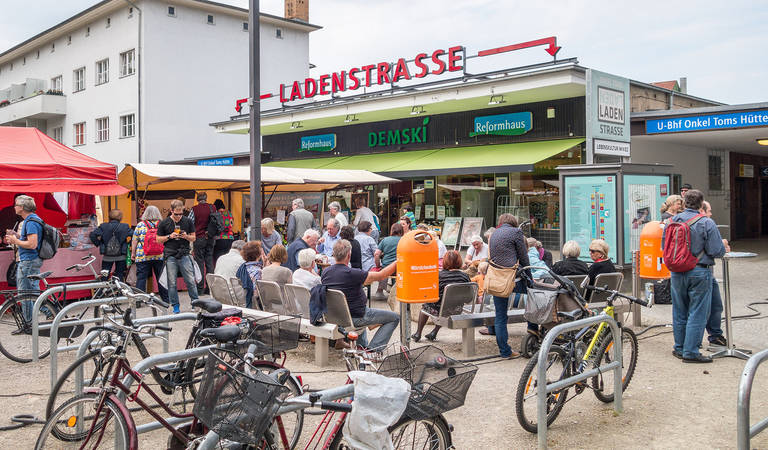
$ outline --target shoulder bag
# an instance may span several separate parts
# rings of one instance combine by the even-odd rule
[[[489,264],[484,281],[484,290],[491,295],[501,297],[509,297],[513,291],[515,284],[515,279],[519,264],[516,264],[512,267],[505,267],[497,264],[491,259],[488,260]]]

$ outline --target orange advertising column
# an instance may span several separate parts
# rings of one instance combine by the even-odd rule
[[[414,230],[405,234],[400,240],[397,247],[397,282],[396,296],[397,300],[403,303],[429,303],[438,301],[438,245],[429,232],[421,230]]]
[[[665,279],[670,277],[670,272],[663,263],[662,256],[662,247],[663,225],[658,221],[651,221],[644,225],[640,235],[639,250],[639,274],[640,278],[653,279]]]

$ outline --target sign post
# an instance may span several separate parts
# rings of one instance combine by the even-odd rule
[[[586,94],[586,148],[587,164],[594,164],[594,154],[602,154],[622,157],[624,162],[629,162],[630,154],[630,92],[628,79],[589,69],[586,76],[587,89]]]
[[[261,240],[261,210],[262,206],[261,179],[260,117],[260,44],[259,35],[260,29],[259,0],[250,0],[249,17],[249,66],[250,88],[250,182],[250,240]]]

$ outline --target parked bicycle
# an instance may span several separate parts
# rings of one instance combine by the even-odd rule
[[[532,433],[537,433],[537,386],[541,383],[549,384],[566,379],[592,368],[598,368],[613,361],[613,337],[606,322],[601,322],[596,325],[590,325],[578,330],[567,332],[557,337],[547,356],[546,380],[537,379],[538,354],[534,355],[523,370],[516,392],[515,407],[518,421],[523,428]],[[547,425],[551,425],[560,413],[572,387],[576,395],[581,394],[586,388],[591,388],[598,399],[606,403],[613,402],[613,371],[608,371],[592,378],[590,383],[583,381],[547,394],[546,404],[547,412]],[[586,303],[573,282],[549,271],[561,291],[557,295],[566,295],[577,301],[582,306],[572,310],[559,310],[555,308],[557,321],[574,321],[594,312],[586,309]],[[622,390],[626,389],[633,376],[638,356],[638,344],[636,335],[631,329],[623,327],[619,322],[622,336]],[[605,288],[594,286],[584,286],[593,291],[609,293],[607,304],[602,313],[611,318],[615,317],[614,301],[619,297],[642,306],[649,306],[646,301]]]

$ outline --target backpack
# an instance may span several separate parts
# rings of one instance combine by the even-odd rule
[[[223,218],[220,212],[211,205],[211,213],[210,213],[206,231],[208,235],[208,237],[212,238],[222,233],[225,229]]]
[[[117,229],[119,226],[119,224],[113,227],[111,235],[105,246],[105,256],[121,256],[121,249],[122,245],[116,234]]]
[[[691,226],[705,216],[699,214],[684,222],[671,222],[666,225],[664,236],[663,262],[672,273],[687,272],[693,269],[698,262],[699,258],[691,253]]]
[[[143,251],[145,256],[154,256],[163,254],[164,250],[164,245],[157,241],[157,226],[151,226],[150,222],[144,220],[144,223],[147,229],[144,239],[143,247]]]
[[[50,225],[45,223],[41,220],[34,218],[30,218],[30,220],[41,225],[42,231],[42,235],[39,239],[38,248],[38,256],[43,260],[47,260],[53,258],[57,252],[61,239],[61,234],[57,229]]]

